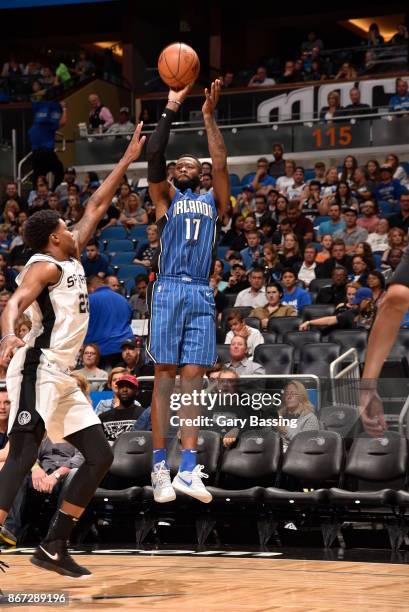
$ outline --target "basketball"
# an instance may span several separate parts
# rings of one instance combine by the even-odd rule
[[[166,47],[159,56],[158,65],[159,74],[162,79],[171,89],[176,90],[182,89],[187,85],[195,81],[199,75],[200,69],[200,62],[197,54],[193,48],[183,43],[177,42]]]

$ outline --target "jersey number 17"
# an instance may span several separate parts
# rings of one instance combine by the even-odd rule
[[[190,218],[185,218],[186,226],[186,240],[191,240],[196,241],[198,240],[200,224],[201,223],[201,219],[197,218],[192,219]],[[192,236],[193,233],[193,238]]]

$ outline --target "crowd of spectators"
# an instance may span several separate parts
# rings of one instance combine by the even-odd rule
[[[394,154],[387,155],[383,164],[372,158],[362,166],[349,154],[340,168],[328,167],[318,161],[308,173],[285,155],[279,143],[272,146],[273,159],[260,158],[253,173],[248,175],[241,191],[231,198],[230,208],[222,221],[219,256],[215,262],[210,283],[214,290],[219,326],[219,336],[237,352],[236,335],[245,340],[246,357],[251,363],[256,346],[261,343],[271,317],[295,316],[314,301],[344,309],[350,307],[357,289],[366,288],[371,291],[374,309],[382,298],[384,286],[398,264],[408,244],[409,200],[407,166]],[[104,388],[111,369],[127,364],[127,353],[132,351],[130,372],[136,376],[145,370],[143,341],[133,338],[131,320],[147,318],[146,295],[148,280],[159,243],[157,229],[153,217],[154,209],[147,192],[124,177],[108,211],[81,257],[87,278],[90,297],[90,325],[83,353],[79,359],[80,372],[90,381],[92,391]],[[70,227],[81,218],[88,200],[100,184],[98,175],[91,171],[79,182],[74,167],[67,167],[62,182],[50,191],[46,178],[41,176],[26,197],[18,196],[16,183],[6,183],[0,210],[0,311],[15,287],[15,277],[29,257],[22,240],[24,222],[37,210],[52,209],[58,210]],[[145,237],[131,243],[131,262],[138,271],[132,284],[121,282],[117,275],[122,266],[115,264],[103,231],[120,225],[129,233],[140,224]],[[223,319],[227,306],[251,307],[251,315],[260,321],[260,331],[246,324],[239,314]],[[202,172],[200,189],[202,193],[212,189],[212,164],[206,164]],[[328,279],[328,285],[317,292],[313,289],[315,279]],[[170,177],[173,165],[169,162],[168,170]]]
[[[391,152],[381,164],[373,158],[362,166],[349,154],[339,168],[317,162],[307,171],[286,156],[282,146],[277,143],[272,146],[272,161],[261,157],[239,193],[231,197],[229,210],[222,220],[221,236],[210,282],[215,294],[218,342],[226,345],[226,355],[213,375],[231,385],[241,377],[264,374],[265,370],[256,357],[258,347],[269,342],[269,324],[273,318],[298,316],[312,303],[334,306],[334,314],[305,321],[298,327],[301,332],[319,326],[323,335],[333,329],[370,329],[389,280],[407,248],[409,224],[409,199],[407,165]],[[134,336],[131,321],[147,319],[146,296],[149,276],[159,243],[157,228],[153,221],[154,208],[146,190],[124,177],[105,218],[82,255],[89,293],[90,322],[87,336],[72,374],[86,395],[104,394],[92,400],[111,444],[125,431],[151,429],[150,398],[145,396],[140,377],[154,373],[145,351],[145,335]],[[29,194],[19,196],[15,182],[7,182],[0,205],[0,314],[16,286],[15,278],[30,256],[23,243],[24,223],[36,210],[57,209],[70,226],[81,218],[88,200],[101,183],[94,171],[79,180],[74,168],[67,167],[61,182],[51,192],[45,177],[39,177]],[[24,484],[0,536],[5,542],[19,541],[23,528],[23,510],[27,494],[33,489],[41,494],[58,496],[62,482],[83,459],[68,445],[59,447],[44,439],[36,467]],[[146,272],[135,275],[131,286],[120,281],[121,264],[117,266],[104,230],[121,226],[129,235],[139,225],[145,237],[130,244],[133,264]],[[283,415],[292,412],[292,398],[303,398],[296,430],[280,430],[285,449],[295,432],[318,428],[318,422],[306,393],[294,384],[281,411]],[[0,392],[0,469],[7,455],[7,438],[2,422],[7,406]],[[199,190],[205,192],[212,189],[212,165],[205,163]],[[16,334],[23,339],[30,330],[31,322],[24,315],[16,324]],[[229,431],[224,434],[223,442],[226,447],[236,443],[241,432]],[[231,306],[248,308],[249,321],[239,308],[229,312]],[[167,172],[171,178],[173,165],[170,161]],[[2,367],[0,378],[5,378],[6,371]],[[407,326],[408,315],[401,324]]]
[[[64,91],[73,86],[96,76],[102,77],[106,80],[117,82],[120,74],[120,66],[114,61],[111,49],[106,49],[103,57],[96,56],[91,58],[85,50],[80,50],[77,55],[58,54],[58,53],[42,58],[28,58],[24,61],[20,60],[16,53],[11,53],[7,60],[2,64],[0,79],[0,103],[11,102],[52,100],[62,95]]]
[[[247,71],[234,71],[230,69],[225,72],[223,78],[223,88],[229,88],[246,85],[250,87],[266,87],[278,84],[287,84],[298,83],[306,81],[349,80],[353,81],[360,77],[368,76],[382,72],[404,70],[408,65],[408,46],[409,36],[407,27],[403,24],[398,24],[396,33],[387,43],[380,33],[378,25],[373,22],[368,31],[366,41],[362,41],[358,47],[331,52],[327,52],[323,41],[315,31],[310,31],[306,38],[292,56],[282,62],[283,58],[269,58],[258,65],[247,83],[242,82]]]

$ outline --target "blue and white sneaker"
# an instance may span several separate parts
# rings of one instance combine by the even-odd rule
[[[192,472],[186,471],[179,471],[175,477],[172,483],[174,489],[205,503],[208,503],[212,501],[212,496],[208,490],[205,487],[202,481],[203,478],[208,478],[209,476],[202,471],[204,467],[203,465],[196,465]]]
[[[151,473],[151,478],[154,498],[157,503],[164,503],[172,501],[176,499],[176,495],[171,483],[170,474],[170,470],[166,466],[165,460],[164,460],[159,463],[155,464]]]

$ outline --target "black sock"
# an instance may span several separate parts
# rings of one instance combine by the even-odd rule
[[[73,529],[78,521],[78,519],[67,514],[60,510],[58,510],[54,516],[47,534],[45,540],[48,542],[54,540],[68,540]]]

